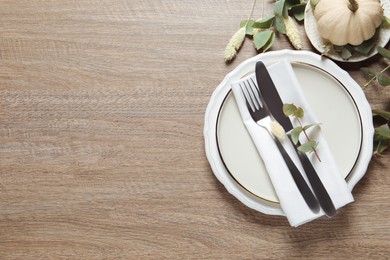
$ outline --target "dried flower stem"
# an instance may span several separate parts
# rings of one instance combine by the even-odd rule
[[[295,49],[300,50],[302,49],[302,43],[298,29],[292,18],[289,15],[288,17],[283,19],[285,24],[286,30],[286,34],[291,43]]]
[[[244,26],[239,29],[232,37],[229,41],[225,49],[224,56],[224,58],[226,62],[232,60],[236,55],[238,50],[244,42],[246,34],[246,28],[249,21],[253,13],[256,1],[257,0],[254,0],[252,6],[249,16]]]

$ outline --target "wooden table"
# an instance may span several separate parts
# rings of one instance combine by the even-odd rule
[[[228,65],[223,60],[223,51],[228,40],[237,29],[240,21],[248,16],[252,1],[94,0],[66,1],[55,0],[17,1],[2,0],[0,7],[0,259],[145,259],[175,258],[216,259],[288,259],[292,258],[329,259],[385,259],[390,257],[390,194],[389,153],[379,159],[373,159],[367,173],[353,191],[356,202],[343,208],[334,219],[322,218],[296,229],[290,227],[285,218],[264,215],[248,208],[228,193],[213,175],[205,155],[203,134],[204,114],[212,92],[227,74],[243,61],[257,54],[250,40],[246,40],[237,58]],[[389,105],[390,90],[375,85],[365,90],[370,104],[377,108]],[[356,65],[342,65],[361,86],[365,81],[358,66],[383,67],[378,57]],[[284,36],[279,34],[272,50],[293,48]],[[265,1],[265,15],[272,13],[273,2]],[[305,50],[312,50],[300,24]],[[258,2],[253,16],[259,16],[261,11]]]

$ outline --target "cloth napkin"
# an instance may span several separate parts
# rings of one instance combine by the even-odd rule
[[[239,83],[246,79],[252,78],[256,82],[255,74],[254,73],[232,84],[232,88],[234,96],[245,125],[263,161],[280,202],[281,207],[285,214],[291,226],[296,227],[315,219],[324,215],[322,209],[316,213],[312,212],[306,204],[297,187],[277,147],[268,131],[256,124],[251,117],[246,105],[245,100],[240,88]],[[312,137],[319,142],[317,149],[321,162],[315,157],[314,153],[308,153],[308,156],[330,196],[334,204],[336,209],[354,201],[353,197],[341,173],[329,148],[325,138],[321,132],[320,126],[316,126],[309,132]],[[269,73],[278,91],[283,103],[292,103],[303,108],[305,114],[301,124],[305,125],[315,123],[320,123],[312,112],[305,98],[295,74],[291,65],[287,60],[282,60],[277,63],[267,67]],[[309,185],[310,186],[298,157],[287,137],[281,142]],[[301,144],[307,141],[302,133],[300,137]],[[292,121],[294,127],[299,126],[298,122]]]

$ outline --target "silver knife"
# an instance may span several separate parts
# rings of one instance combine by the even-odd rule
[[[286,132],[288,132],[294,128],[289,118],[284,115],[283,110],[283,103],[275,86],[268,72],[266,67],[262,61],[257,61],[255,70],[256,78],[260,92],[274,118],[276,119]],[[326,215],[330,217],[336,215],[336,210],[332,201],[329,195],[315,170],[311,163],[306,154],[298,150],[297,146],[293,145],[296,151],[304,169],[307,177],[311,185],[319,203],[321,207],[324,211]],[[288,136],[291,141],[291,137],[289,134]]]

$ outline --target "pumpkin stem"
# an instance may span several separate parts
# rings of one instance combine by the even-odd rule
[[[359,6],[356,0],[349,0],[348,8],[353,12],[358,11],[356,10],[360,7]]]

